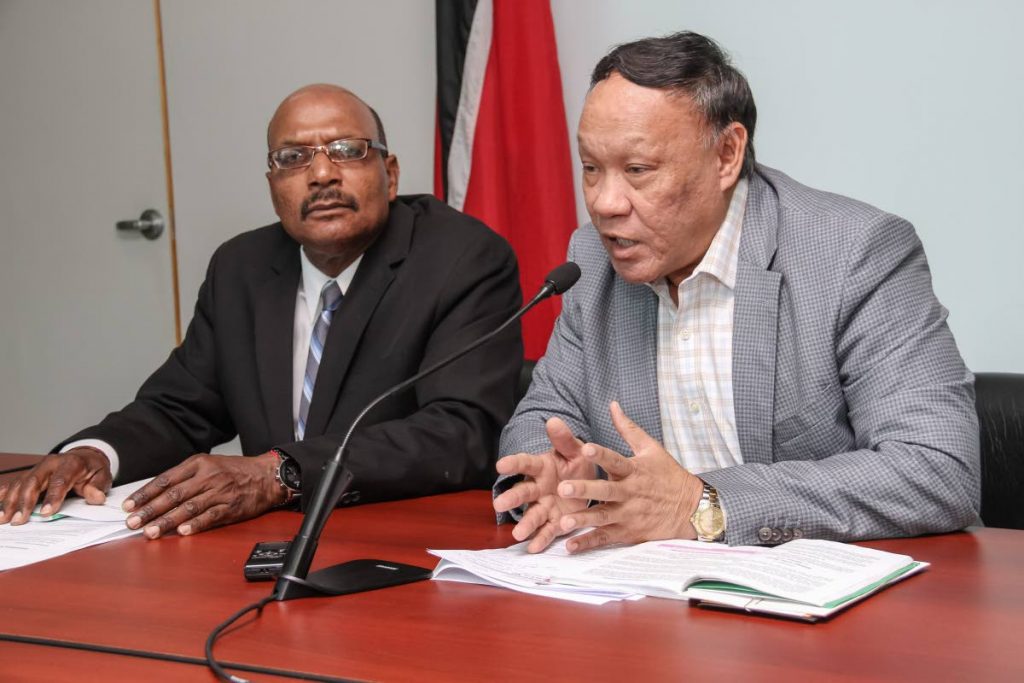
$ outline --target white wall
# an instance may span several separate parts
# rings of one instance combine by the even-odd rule
[[[760,111],[755,139],[758,160],[809,185],[852,196],[908,218],[916,225],[931,263],[936,293],[950,311],[950,323],[968,365],[975,371],[1024,371],[1024,220],[1019,206],[1024,178],[1020,163],[1024,156],[1024,48],[1018,34],[1024,23],[1024,4],[1012,1],[863,0],[843,3],[808,0],[734,0],[730,2],[662,0],[552,0],[570,131],[575,129],[593,65],[615,43],[686,29],[708,34],[728,50],[750,81]],[[586,220],[582,202],[578,202],[580,219]]]

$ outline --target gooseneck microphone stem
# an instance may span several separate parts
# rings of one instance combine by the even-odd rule
[[[540,301],[550,296],[551,292],[543,289],[525,306],[494,330],[463,349],[453,353],[429,367],[421,371],[381,394],[370,402],[356,417],[344,437],[341,445],[335,454],[334,459],[344,463],[344,455],[347,444],[355,429],[364,416],[384,400],[409,387],[419,380],[446,366],[492,339],[521,317]]]
[[[351,483],[353,474],[344,466],[349,440],[362,419],[383,401],[476,349],[498,335],[541,301],[555,294],[561,294],[570,288],[581,275],[576,263],[568,262],[554,269],[533,299],[498,327],[470,344],[385,391],[370,402],[354,419],[335,454],[325,465],[318,485],[311,499],[298,533],[293,539],[272,595],[279,601],[318,594],[333,595],[355,592],[418,580],[429,577],[429,570],[396,563],[381,563],[375,560],[360,560],[319,571],[307,580],[308,571],[326,521]]]

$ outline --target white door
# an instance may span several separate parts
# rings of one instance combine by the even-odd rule
[[[0,451],[39,452],[129,401],[143,379],[164,359],[175,343],[171,257],[168,232],[152,241],[137,234],[117,234],[115,223],[154,209],[168,216],[154,5],[137,0],[0,0],[0,393]]]

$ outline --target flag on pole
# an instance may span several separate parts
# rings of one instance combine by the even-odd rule
[[[568,136],[554,31],[549,0],[436,0],[438,109],[435,148],[435,194],[456,208],[483,221],[509,241],[518,256],[524,296],[532,296],[549,270],[563,261],[576,216]],[[560,305],[556,297],[540,305],[524,319],[525,357],[537,360],[543,353]]]

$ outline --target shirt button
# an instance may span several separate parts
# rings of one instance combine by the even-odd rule
[[[689,405],[690,412],[693,414],[696,414],[700,412],[700,404],[696,401],[691,401]]]
[[[786,528],[782,530],[782,542],[788,542],[792,540],[794,536],[793,532],[790,528]]]
[[[690,339],[691,335],[691,333],[689,329],[683,329],[680,333],[680,338],[685,341]]]
[[[758,530],[758,536],[759,540],[763,542],[767,542],[771,540],[772,532],[771,528],[767,527],[763,527]]]

